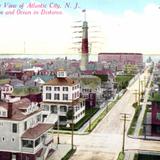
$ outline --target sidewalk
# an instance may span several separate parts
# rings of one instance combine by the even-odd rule
[[[61,160],[71,149],[71,145],[69,144],[57,144],[59,145],[55,144],[54,145],[53,149],[55,149],[55,152],[48,158],[46,159],[49,160]]]
[[[142,109],[138,118],[135,130],[134,132],[134,136],[139,136],[139,132],[141,128],[143,122],[143,118],[145,113],[147,102],[149,94],[150,88],[147,88],[144,96],[145,97],[143,102]],[[153,76],[153,73],[150,77],[150,81],[148,86],[150,86]]]
[[[107,103],[102,103],[98,112],[91,118],[91,122],[93,122],[108,106]],[[85,130],[89,127],[90,121],[89,119],[78,131],[79,132],[85,132]]]
[[[129,135],[128,137],[138,139],[136,138],[144,139],[144,136],[139,136],[139,132],[141,128],[143,122],[143,118],[145,113],[147,102],[149,94],[150,88],[146,88],[146,91],[144,97],[145,97],[143,101],[142,109],[138,118],[134,132],[134,135],[133,136]],[[126,152],[125,156],[125,160],[133,160],[134,158],[134,153],[132,152]],[[153,74],[152,74],[149,79],[150,79],[148,87],[149,86],[150,86],[153,76]],[[156,140],[155,138],[154,140]]]
[[[135,139],[141,139],[153,141],[160,141],[160,137],[150,136],[145,136],[147,137],[141,136],[128,135],[128,137]]]

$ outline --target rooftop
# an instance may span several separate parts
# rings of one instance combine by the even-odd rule
[[[0,85],[2,85],[6,84],[10,82],[10,79],[0,79]]]
[[[142,53],[131,53],[119,52],[120,53],[116,52],[118,53],[114,52],[110,52],[112,53],[107,52],[105,53],[100,53],[97,55],[101,55],[105,54],[103,55],[107,54],[105,55],[110,54],[117,55],[115,54],[122,55],[142,55]]]
[[[50,80],[46,83],[43,85],[47,85],[60,86],[72,86],[78,83],[78,82],[67,77],[63,78],[57,78]]]
[[[39,124],[34,127],[27,130],[22,136],[22,138],[31,139],[35,139],[39,137],[53,127],[53,124],[47,124],[41,123]]]
[[[30,94],[36,94],[40,93],[39,88],[37,87],[22,87],[18,88],[15,88],[12,94],[12,96],[26,96]]]
[[[2,119],[6,119],[7,119],[19,121],[24,119],[32,115],[41,111],[40,109],[37,110],[31,113],[26,115],[26,114],[23,113],[21,109],[27,108],[31,105],[31,101],[29,99],[25,98],[23,99],[22,99],[16,102],[13,102],[12,105],[11,117],[10,118],[8,117]],[[8,111],[9,109],[8,103],[4,102],[0,102],[0,107],[6,108]],[[1,119],[3,118],[0,118]]]

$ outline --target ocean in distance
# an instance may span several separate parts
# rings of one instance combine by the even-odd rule
[[[77,54],[54,54],[56,53],[50,54],[22,54],[24,53],[20,54],[12,54],[8,53],[10,54],[0,54],[0,59],[9,58],[25,58],[40,59],[50,59],[63,58],[67,57],[67,59],[71,59],[80,60],[81,56],[82,55],[75,53]],[[150,56],[151,58],[154,62],[156,62],[160,61],[160,55],[156,54],[158,55],[145,55],[144,53],[143,57],[143,61],[146,62],[146,61]],[[89,56],[89,60],[92,61],[97,61],[98,59],[98,55],[96,54],[90,54]]]

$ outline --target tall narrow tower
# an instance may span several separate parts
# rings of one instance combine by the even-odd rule
[[[83,71],[85,71],[87,69],[88,59],[88,54],[89,56],[88,51],[88,22],[86,20],[86,12],[87,11],[83,10],[84,14],[84,19],[82,29],[82,50],[81,48],[82,52],[81,57],[80,69]]]

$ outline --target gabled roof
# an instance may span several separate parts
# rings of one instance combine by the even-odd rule
[[[31,105],[31,101],[29,99],[25,98],[20,100],[16,102],[13,102],[12,105],[12,110],[11,117],[9,118],[4,118],[7,119],[18,121],[20,121],[32,115],[41,111],[39,108],[38,110],[26,115],[23,113],[21,109],[23,109],[27,108]],[[7,105],[9,104],[5,102],[1,102],[0,105],[1,106],[4,108],[6,108],[8,111],[10,106]]]
[[[39,124],[34,127],[27,130],[22,136],[22,138],[27,139],[36,139],[46,132],[53,127],[53,124],[47,124],[41,123]]]

